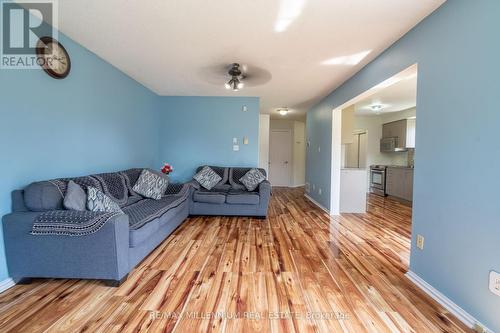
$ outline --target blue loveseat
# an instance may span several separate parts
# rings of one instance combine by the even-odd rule
[[[268,208],[271,192],[271,183],[267,180],[263,181],[255,191],[248,191],[239,179],[247,173],[251,168],[210,166],[222,179],[215,187],[210,190],[204,189],[195,182],[192,183],[195,189],[190,195],[190,215],[211,215],[234,216],[253,216],[263,218],[267,217]],[[266,177],[266,172],[263,168],[258,170]],[[195,172],[198,172],[204,167],[200,165]]]

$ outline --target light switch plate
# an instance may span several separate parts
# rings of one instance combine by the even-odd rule
[[[499,296],[500,296],[500,273],[494,271],[490,271],[489,280],[489,288],[491,292]]]
[[[233,141],[233,145],[237,145],[238,143],[238,138],[234,137],[232,143]]]
[[[233,145],[233,151],[239,151],[239,145]]]
[[[243,140],[243,144],[246,145],[249,143],[248,137],[244,137]]]

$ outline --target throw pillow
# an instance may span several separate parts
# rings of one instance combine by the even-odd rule
[[[146,169],[144,169],[139,177],[139,178],[133,188],[135,192],[145,197],[157,200],[161,199],[168,185],[168,180],[165,178]]]
[[[243,184],[244,184],[248,191],[253,191],[258,187],[260,183],[266,179],[266,178],[258,169],[254,168],[252,168],[242,177],[238,180]]]
[[[68,210],[85,211],[86,209],[87,195],[83,189],[77,184],[74,181],[70,180],[67,185],[66,195],[65,195],[63,203],[64,208]]]
[[[203,187],[208,190],[210,190],[222,180],[222,178],[212,169],[208,166],[204,166],[198,173],[193,176],[193,180],[194,179]]]
[[[87,209],[91,211],[98,212],[118,212],[123,213],[119,205],[97,188],[89,186],[87,190]]]

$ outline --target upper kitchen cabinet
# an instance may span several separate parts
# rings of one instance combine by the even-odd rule
[[[383,139],[392,138],[397,138],[394,143],[396,148],[400,149],[409,148],[415,148],[415,131],[416,119],[404,119],[384,124],[383,123],[382,134]]]

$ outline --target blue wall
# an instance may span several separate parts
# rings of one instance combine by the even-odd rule
[[[159,97],[90,52],[59,33],[59,39],[69,52],[72,62],[72,71],[65,80],[55,80],[40,70],[0,70],[0,217],[11,211],[10,190],[23,187],[33,181],[65,176],[74,176],[116,170],[138,166],[155,166],[158,149],[157,105]],[[8,276],[5,260],[2,234],[0,229],[0,282]]]
[[[500,45],[498,41],[500,2],[496,0],[471,1],[455,0],[446,3],[371,63],[314,107],[307,116],[307,132],[312,143],[307,155],[307,181],[316,184],[323,183],[325,190],[330,188],[330,170],[331,110],[409,66],[418,62],[416,157],[412,242],[410,269],[472,315],[495,331],[500,332],[500,297],[488,292],[488,275],[490,270],[500,271],[500,202],[499,198],[500,180],[498,174],[500,162],[500,116],[498,99],[500,74]],[[426,237],[425,250],[417,250],[414,244],[417,233]],[[322,198],[314,193],[310,194],[325,206],[329,207],[329,192],[325,191]],[[321,153],[317,153],[318,144],[322,145]]]
[[[174,168],[171,178],[176,181],[185,181],[191,179],[197,166],[205,164],[227,166],[258,166],[259,99],[255,97],[160,97],[160,151],[158,164],[165,162],[172,164]],[[232,151],[232,137],[239,138],[240,151]],[[249,141],[248,145],[243,145],[243,136],[248,137]],[[241,111],[244,104],[249,109],[245,112]]]

